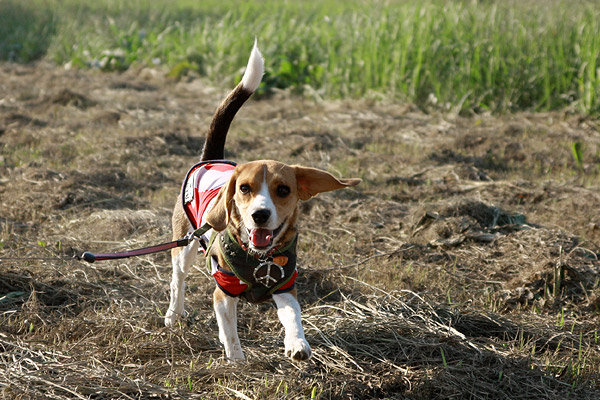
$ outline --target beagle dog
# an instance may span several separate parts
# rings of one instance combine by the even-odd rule
[[[237,332],[237,305],[240,297],[256,303],[273,299],[276,305],[278,316],[285,330],[285,354],[293,360],[307,360],[312,356],[311,348],[305,338],[295,284],[298,201],[309,199],[317,194],[359,184],[361,179],[338,179],[327,172],[318,169],[287,165],[278,161],[262,160],[239,164],[224,160],[225,139],[232,119],[243,104],[259,86],[264,70],[264,62],[255,41],[243,79],[218,107],[208,131],[200,162],[188,172],[173,213],[173,238],[178,239],[195,232],[195,238],[187,246],[172,249],[172,276],[169,307],[165,315],[165,326],[172,327],[184,310],[185,278],[199,251],[203,251],[216,283],[213,299],[219,330],[219,338],[224,346],[226,358],[231,361],[245,360]]]

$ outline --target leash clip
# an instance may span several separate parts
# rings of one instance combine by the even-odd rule
[[[199,239],[194,235],[194,232],[188,232],[184,237],[176,241],[178,247],[186,246],[190,243],[195,239]]]

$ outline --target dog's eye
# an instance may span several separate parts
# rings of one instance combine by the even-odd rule
[[[249,185],[247,184],[241,184],[239,188],[240,192],[244,194],[247,194],[251,192],[251,189]]]
[[[276,192],[278,196],[283,198],[288,196],[290,193],[290,189],[288,186],[284,185],[279,185]]]

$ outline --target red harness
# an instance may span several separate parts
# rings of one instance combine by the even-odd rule
[[[183,207],[190,222],[195,230],[204,224],[207,212],[212,208],[212,204],[221,189],[229,180],[232,175],[236,165],[235,163],[227,161],[217,161],[215,162],[202,162],[193,166],[187,174],[182,187],[182,195]]]

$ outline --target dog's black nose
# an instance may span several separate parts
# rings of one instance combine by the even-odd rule
[[[259,209],[252,213],[252,217],[255,223],[259,225],[266,223],[270,217],[271,213],[271,211],[267,209]]]

